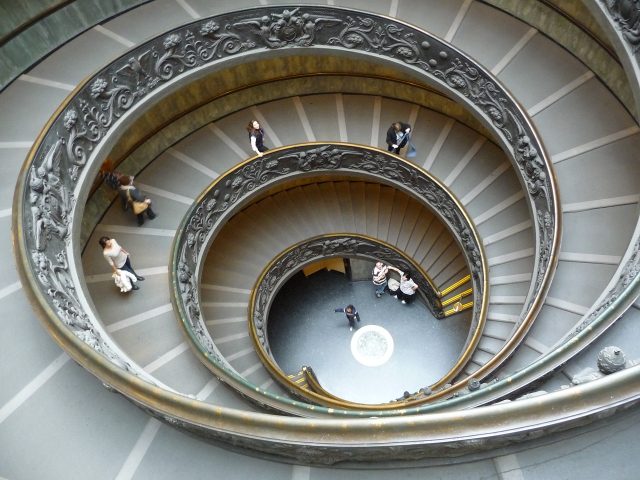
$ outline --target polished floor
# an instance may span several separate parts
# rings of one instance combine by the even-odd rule
[[[376,299],[373,286],[369,281],[350,282],[343,273],[323,270],[307,277],[300,273],[293,277],[279,292],[269,315],[269,339],[274,356],[281,368],[288,374],[297,373],[304,364],[312,367],[324,388],[333,394],[351,401],[365,403],[383,403],[401,397],[404,391],[414,392],[433,383],[444,375],[454,364],[463,347],[470,323],[455,316],[438,321],[418,299],[412,305],[404,305],[388,294]],[[358,361],[352,352],[351,339],[356,332],[351,332],[344,313],[334,313],[335,309],[349,304],[355,305],[361,316],[360,328],[370,325],[382,326],[393,338],[393,354],[383,365],[370,367]]]

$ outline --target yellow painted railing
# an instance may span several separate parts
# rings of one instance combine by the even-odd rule
[[[438,292],[438,296],[441,298],[445,296],[459,287],[464,284],[470,281],[471,279],[471,275],[466,275],[466,276],[457,281],[444,289],[443,290]]]

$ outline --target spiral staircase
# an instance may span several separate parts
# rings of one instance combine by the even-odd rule
[[[184,0],[153,0],[103,5],[53,1],[27,7],[4,6],[0,108],[0,150],[3,154],[0,214],[7,251],[1,292],[4,329],[0,351],[0,478],[167,478],[200,476],[310,479],[351,477],[572,478],[578,469],[589,477],[634,478],[639,463],[633,456],[638,425],[638,255],[640,183],[638,109],[640,95],[632,29],[624,27],[640,14],[628,1],[609,8],[597,1],[545,2],[379,0],[370,2],[328,1],[325,9],[303,18],[306,3]],[[427,397],[416,392],[400,409],[393,403],[374,411],[301,398],[275,379],[250,327],[254,294],[267,266],[287,250],[312,239],[342,234],[378,241],[407,257],[441,289],[470,273],[483,280],[474,293],[477,307],[439,321],[480,323],[466,360]],[[186,321],[178,255],[198,206],[233,179],[251,156],[244,126],[253,117],[263,123],[270,148],[264,162],[330,142],[373,155],[383,155],[385,129],[399,118],[412,124],[417,155],[411,159],[375,158],[412,171],[427,171],[464,212],[478,238],[486,273],[469,260],[464,244],[422,199],[388,179],[347,172],[316,172],[258,189],[204,240],[197,305],[203,331]],[[397,58],[389,63],[367,52],[343,56],[312,42],[342,13],[355,23],[369,15],[403,22],[435,35],[466,54],[495,78],[530,120],[540,156],[552,165],[539,184],[555,186],[559,203],[557,250],[542,252],[533,192],[494,122],[481,118],[455,91],[455,81],[446,89],[424,81]],[[107,187],[96,180],[100,159],[91,149],[73,151],[73,140],[102,130],[100,125],[81,133],[72,117],[53,123],[89,87],[95,100],[106,92],[93,87],[109,65],[139,88],[140,99],[154,89],[133,61],[154,57],[153,41],[180,62],[180,43],[188,40],[180,28],[204,31],[214,43],[234,30],[219,30],[206,17],[229,15],[267,42],[285,41],[281,29],[260,37],[263,15],[285,22],[299,18],[308,42],[289,49],[274,44],[209,71],[194,72],[191,83],[159,85],[166,102],[140,102],[136,119],[122,118],[120,137],[105,135],[106,154],[152,198],[159,217],[139,228]],[[33,225],[42,225],[44,243],[56,242],[56,224],[31,215],[33,195],[57,189],[63,176],[73,177],[79,188],[69,212],[82,205],[64,240],[78,260],[75,291],[87,297],[78,304],[95,313],[101,338],[64,333],[77,324],[55,320],[60,303],[47,305],[34,286],[46,269],[36,254],[32,274],[22,243]],[[140,291],[124,298],[114,288],[96,239],[112,235],[131,252],[138,273],[146,277]],[[65,151],[98,158],[62,175],[46,163]],[[597,360],[610,345],[626,354],[626,367],[614,373],[598,371]],[[68,141],[39,152],[49,131]]]

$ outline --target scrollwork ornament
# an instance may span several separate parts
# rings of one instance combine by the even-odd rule
[[[233,55],[242,51],[256,47],[254,41],[242,40],[239,35],[229,32],[231,25],[227,24],[221,33],[219,24],[212,19],[203,24],[200,29],[200,34],[204,40],[195,40],[194,45],[196,54],[200,59],[205,62],[214,58],[220,58],[224,55]]]
[[[344,22],[344,28],[337,36],[329,38],[328,45],[339,45],[345,48],[379,52],[391,57],[426,70],[430,69],[427,61],[421,59],[422,52],[413,32],[410,32],[394,23],[388,23],[384,24],[371,18],[347,16]]]
[[[640,49],[640,3],[636,0],[601,0],[611,18],[623,37],[628,43],[633,53],[636,54]]]
[[[68,239],[71,215],[74,204],[73,196],[65,184],[64,179],[62,141],[58,140],[49,150],[40,163],[31,166],[28,177],[29,187],[29,193],[28,202],[30,213],[28,220],[33,238],[34,247],[38,251],[45,251],[53,237],[63,241]]]
[[[94,130],[103,129],[107,129],[131,107],[137,98],[143,94],[141,91],[132,89],[129,85],[122,85],[114,84],[110,87],[108,81],[99,76],[90,86],[90,95],[95,101],[100,103],[96,106],[87,104],[84,108],[86,112],[85,117],[85,123],[90,124]],[[103,135],[102,130],[99,134]]]
[[[638,238],[634,245],[632,254],[622,269],[616,283],[608,291],[605,296],[591,312],[587,317],[583,319],[580,323],[570,334],[568,338],[574,337],[587,328],[603,314],[603,312],[613,305],[629,286],[640,274],[640,238]]]
[[[299,14],[300,7],[290,10],[286,9],[279,13],[271,13],[233,23],[233,27],[241,31],[246,29],[253,34],[256,40],[261,46],[271,49],[293,46],[308,47],[315,43],[317,34],[326,26],[338,25],[342,23],[341,19],[328,15],[316,15],[309,13]]]
[[[201,321],[201,317],[198,292],[191,269],[186,261],[181,261],[178,265],[177,277],[181,294],[181,299],[182,303],[186,309],[187,317],[186,319],[189,323],[189,329],[196,337],[199,342],[213,358],[213,360],[218,362],[222,361],[209,335]]]
[[[152,54],[156,59],[154,66],[154,73],[162,80],[168,80],[188,69],[195,67],[198,63],[196,53],[195,55],[196,48],[194,45],[195,38],[191,30],[185,31],[184,46],[181,47],[183,40],[182,36],[178,33],[172,33],[165,37],[162,43],[164,52],[160,53],[155,49]]]

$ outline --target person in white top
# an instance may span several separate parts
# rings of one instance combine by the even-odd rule
[[[403,304],[408,304],[414,301],[416,296],[416,292],[418,288],[418,286],[411,278],[409,274],[398,269],[390,266],[389,268],[394,270],[399,273],[401,279],[400,282],[400,286],[397,291],[397,298],[401,300]]]
[[[250,140],[251,148],[258,156],[262,156],[264,152],[269,149],[264,145],[264,131],[257,120],[253,120],[247,125],[247,130],[249,134]]]
[[[137,274],[134,270],[131,263],[129,252],[120,246],[115,239],[104,236],[99,239],[99,243],[103,250],[103,256],[112,268],[112,273],[117,274],[119,270],[126,270],[135,276],[137,280],[141,281],[145,278]],[[132,284],[132,290],[138,290],[139,288],[136,284]]]

